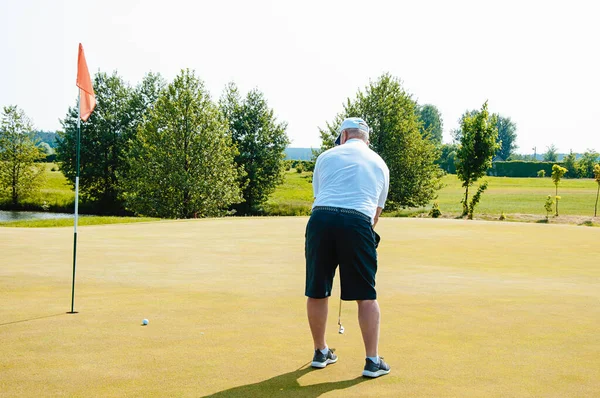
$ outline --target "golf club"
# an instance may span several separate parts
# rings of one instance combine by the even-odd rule
[[[341,323],[341,311],[342,301],[340,296],[339,314],[338,317],[338,323],[339,327],[338,332],[340,334],[344,334],[345,329],[344,328]]]

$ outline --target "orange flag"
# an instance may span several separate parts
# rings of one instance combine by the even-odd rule
[[[82,45],[79,43],[78,64],[77,80],[76,84],[80,91],[80,119],[85,122],[90,116],[96,105],[95,95],[89,73]]]

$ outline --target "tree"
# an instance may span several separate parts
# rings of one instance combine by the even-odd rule
[[[552,180],[555,185],[556,189],[555,195],[556,203],[556,209],[555,216],[559,216],[558,204],[560,199],[558,195],[558,186],[562,178],[565,174],[567,171],[567,169],[556,164],[554,164],[552,168]]]
[[[31,137],[33,141],[39,144],[40,143],[46,143],[53,149],[55,148],[57,143],[56,138],[57,140],[57,134],[56,132],[48,131],[35,131],[31,133]]]
[[[440,179],[444,172],[434,163],[440,154],[431,140],[422,138],[416,102],[403,88],[400,80],[384,73],[376,82],[370,82],[363,92],[359,90],[354,99],[348,98],[344,106],[344,111],[336,116],[332,122],[327,124],[325,129],[320,129],[322,141],[321,151],[331,148],[338,134],[337,129],[345,117],[362,117],[372,129],[369,139],[371,148],[382,157],[390,171],[390,185],[386,209],[393,209],[424,206],[436,197],[436,193],[441,187]]]
[[[127,154],[129,170],[124,182],[124,197],[126,208],[138,214],[168,218],[184,218],[218,216],[225,214],[230,205],[242,201],[238,181],[238,170],[234,162],[237,152],[228,133],[227,123],[218,108],[212,101],[202,82],[189,70],[184,70],[159,94],[158,99],[143,124],[139,128]]]
[[[429,139],[437,145],[441,145],[443,137],[443,120],[439,111],[435,105],[427,104],[422,106],[417,106],[419,117],[422,123],[421,132],[422,136]]]
[[[256,89],[249,92],[243,101],[235,84],[229,83],[220,101],[220,108],[228,121],[230,135],[239,152],[235,158],[235,162],[239,168],[244,170],[239,185],[243,195],[244,201],[232,207],[241,214],[258,214],[278,184],[283,181],[285,150],[289,142],[286,132],[286,123],[276,121],[273,110],[269,108],[263,94]]]
[[[595,217],[597,216],[597,212],[598,200],[600,193],[600,164],[596,164],[594,167],[594,178],[598,185],[597,196],[595,204],[594,218]]]
[[[578,173],[581,178],[594,178],[594,166],[597,162],[600,155],[595,150],[591,149],[587,149],[585,153],[582,156],[577,163],[577,167]]]
[[[13,206],[18,206],[20,201],[35,192],[41,184],[44,170],[43,165],[35,164],[35,161],[44,158],[43,154],[30,137],[30,133],[33,129],[31,121],[24,112],[16,106],[8,106],[3,108],[2,119],[0,123],[0,195],[8,193]]]
[[[467,217],[468,215],[468,219],[472,220],[475,208],[479,202],[483,193],[488,187],[488,183],[487,181],[483,181],[478,188],[469,205],[468,212]]]
[[[161,93],[164,89],[166,85],[164,78],[158,73],[149,72],[135,88],[132,93],[132,97],[129,105],[134,115],[131,120],[134,124],[133,128],[136,130],[142,123],[144,118],[148,117],[153,109]]]
[[[137,113],[132,111],[131,105],[133,90],[115,71],[111,76],[99,71],[94,78],[94,87],[97,105],[86,123],[81,123],[80,156],[80,192],[82,200],[94,202],[96,211],[100,213],[117,214],[123,212],[123,204],[120,198],[121,188],[119,174],[126,165],[124,154],[135,132]],[[57,158],[65,175],[74,186],[76,171],[76,159],[78,107],[70,107],[66,117],[62,122],[65,131],[59,138],[57,149]]]
[[[472,184],[485,174],[492,164],[492,160],[495,153],[499,146],[497,143],[497,122],[495,114],[490,118],[487,101],[483,105],[480,111],[474,114],[467,114],[462,118],[461,129],[462,133],[459,148],[457,152],[457,166],[456,166],[458,178],[463,182],[462,186],[465,188],[465,195],[463,199],[463,217],[469,213],[469,204],[468,200],[469,188]]]
[[[40,153],[44,156],[51,155],[55,152],[54,151],[47,142],[40,142],[40,143],[36,145],[40,151]]]
[[[457,144],[461,142],[463,132],[461,127],[466,117],[472,117],[478,114],[478,110],[468,110],[463,113],[463,114],[459,120],[459,127],[452,130],[451,131],[451,135],[453,139],[453,142]]]
[[[136,131],[150,111],[165,83],[159,74],[148,73],[135,89],[128,84],[115,72],[111,75],[99,71],[94,78],[94,88],[98,105],[86,123],[81,123],[80,190],[82,199],[93,203],[96,213],[121,214],[125,212],[122,195],[123,189],[122,181],[126,178],[128,166],[126,154],[136,135]],[[78,110],[76,106],[69,109],[67,116],[63,121],[64,133],[60,134],[57,147],[57,157],[67,178],[74,184],[76,172],[76,145]]]
[[[450,174],[456,174],[456,156],[459,146],[458,144],[443,144],[440,149],[440,157],[436,162],[440,167],[441,169]]]
[[[553,144],[548,147],[546,152],[543,156],[543,160],[549,162],[556,162],[558,158],[557,147]]]
[[[513,153],[518,147],[516,144],[516,124],[508,117],[498,116],[497,120],[498,136],[497,141],[500,146],[496,153],[496,157],[504,161],[509,160]]]
[[[576,154],[571,150],[570,149],[570,153],[565,156],[563,160],[563,164],[567,171],[565,175],[566,178],[577,178],[578,176],[576,162]]]

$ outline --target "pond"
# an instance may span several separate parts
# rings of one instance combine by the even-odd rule
[[[34,220],[48,219],[52,219],[73,218],[73,213],[62,213],[42,212],[20,211],[0,211],[0,222],[9,221]]]

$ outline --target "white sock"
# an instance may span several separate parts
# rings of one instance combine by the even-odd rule
[[[328,346],[327,346],[323,349],[319,349],[319,350],[323,355],[327,355],[327,354],[329,350]]]
[[[379,357],[377,356],[375,357],[366,357],[369,359],[373,362],[378,365],[379,363]]]

